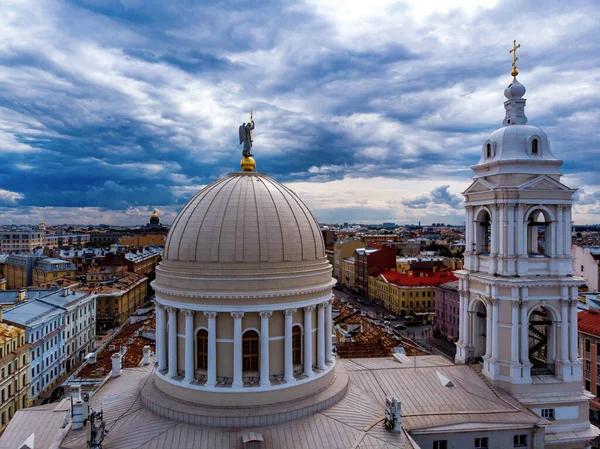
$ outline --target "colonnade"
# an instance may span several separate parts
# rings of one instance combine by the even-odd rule
[[[233,319],[233,374],[231,388],[244,388],[243,369],[243,318],[245,314],[258,313],[260,317],[260,361],[259,365],[260,375],[259,387],[269,387],[274,373],[270,373],[270,320],[275,312],[283,313],[285,326],[284,341],[284,367],[283,380],[287,383],[293,384],[296,380],[293,363],[293,315],[299,310],[303,310],[303,325],[304,331],[303,348],[304,352],[302,376],[311,377],[315,374],[314,369],[324,370],[333,362],[332,351],[332,300],[327,301],[307,306],[300,309],[294,308],[272,311],[262,311],[258,312],[248,311],[224,312],[230,314]],[[220,356],[217,351],[217,317],[220,312],[210,311],[198,311],[165,306],[156,302],[156,348],[158,364],[158,371],[173,379],[180,376],[178,369],[177,338],[177,314],[185,314],[185,358],[183,382],[188,383],[195,382],[195,357],[196,343],[194,323],[195,313],[203,313],[207,319],[208,347],[206,377],[205,387],[215,387],[218,382],[217,363]],[[313,311],[317,308],[317,319],[316,340],[317,344],[316,363],[313,366]],[[229,377],[232,373],[228,373],[222,377]],[[282,356],[276,353],[276,357]]]
[[[527,297],[527,289],[521,289],[521,299],[505,300],[490,298],[484,303],[486,312],[485,354],[480,354],[486,361],[495,362],[500,360],[515,366],[530,367],[529,350],[529,325],[530,303],[539,304],[537,300],[529,301]],[[569,287],[563,287],[563,298],[558,302],[560,306],[560,312],[551,311],[552,324],[547,328],[548,348],[547,356],[548,364],[557,361],[564,365],[578,362],[577,307],[577,300],[569,298]],[[474,354],[475,339],[482,337],[476,334],[474,320],[478,318],[474,307],[470,307],[469,291],[461,289],[459,308],[459,334],[457,360],[464,362],[479,354]],[[500,303],[510,304],[511,309],[510,318],[510,360],[501,360],[499,349],[500,342],[499,327]]]

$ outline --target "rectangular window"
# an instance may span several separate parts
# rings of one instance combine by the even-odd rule
[[[591,362],[588,360],[586,360],[585,363],[585,368],[586,372],[590,372],[591,370]]]
[[[591,347],[591,343],[589,339],[585,339],[585,352],[590,352]]]
[[[481,438],[475,438],[475,446],[473,446],[477,449],[487,449],[489,446],[489,441],[488,437],[483,437]]]
[[[433,449],[447,449],[447,440],[437,440],[433,442]]]
[[[589,380],[585,380],[585,390],[590,391],[591,391],[591,384]]]
[[[527,447],[527,435],[514,435],[513,440],[514,444],[512,445],[515,447]]]
[[[555,409],[551,408],[547,408],[549,409],[542,409],[541,414],[542,418],[553,420],[555,419]]]

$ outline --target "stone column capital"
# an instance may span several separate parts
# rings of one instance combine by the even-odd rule
[[[297,309],[285,309],[287,310],[282,310],[283,315],[288,316],[292,316],[295,312],[296,314]]]
[[[178,309],[174,307],[169,307],[171,306],[167,307],[166,306],[166,311],[170,314],[176,313]]]
[[[495,306],[499,304],[499,300],[495,298],[489,298],[489,301],[492,306]]]
[[[304,311],[307,312],[311,312],[315,310],[315,305],[312,305],[304,307]]]
[[[512,301],[512,308],[517,309],[521,306],[521,301],[514,300],[516,301]]]
[[[237,320],[241,319],[244,315],[244,312],[230,312],[231,316],[236,320]]]
[[[263,312],[259,312],[260,317],[266,319],[270,318],[271,317],[273,312],[271,311],[261,311]]]
[[[181,311],[187,318],[187,316],[191,316],[193,317],[195,313],[195,311],[190,309],[182,309]]]
[[[326,308],[328,305],[328,301],[326,301],[321,303],[320,303],[316,306],[320,309]]]
[[[217,317],[218,313],[219,312],[204,312],[204,316],[206,317],[210,320],[211,319],[215,319]]]
[[[154,300],[155,308],[158,310],[166,310],[166,306],[163,305],[155,301]]]
[[[514,203],[508,203],[507,206],[508,210],[514,210],[516,206],[516,204]]]

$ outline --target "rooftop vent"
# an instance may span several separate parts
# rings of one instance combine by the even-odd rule
[[[436,373],[443,387],[453,387],[454,385],[454,383],[448,378],[442,374],[438,371],[436,371]]]

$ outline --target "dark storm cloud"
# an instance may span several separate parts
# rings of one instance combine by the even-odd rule
[[[600,170],[597,123],[600,118],[599,59],[594,43],[599,30],[595,2],[548,3],[507,1],[492,7],[482,1],[479,10],[433,11],[423,18],[403,1],[380,10],[361,3],[331,2],[326,10],[311,1],[162,2],[85,0],[49,2],[20,2],[2,7],[11,13],[0,18],[0,152],[5,157],[0,176],[0,203],[16,221],[36,208],[95,208],[115,212],[161,205],[176,210],[196,189],[238,166],[237,127],[253,108],[256,117],[255,146],[259,169],[284,182],[305,181],[316,183],[384,177],[407,180],[427,180],[444,184],[428,193],[398,201],[401,206],[426,211],[435,206],[459,211],[462,203],[448,183],[468,181],[486,135],[502,124],[503,87],[510,82],[508,48],[514,35],[524,41],[519,63],[527,93],[529,122],[546,129],[556,156],[565,160],[564,173],[590,193],[581,199],[591,212],[598,190],[589,174]],[[347,221],[358,209],[339,207],[332,215]],[[392,217],[386,210],[363,208],[365,216]],[[361,14],[348,14],[348,8],[364,8]]]

